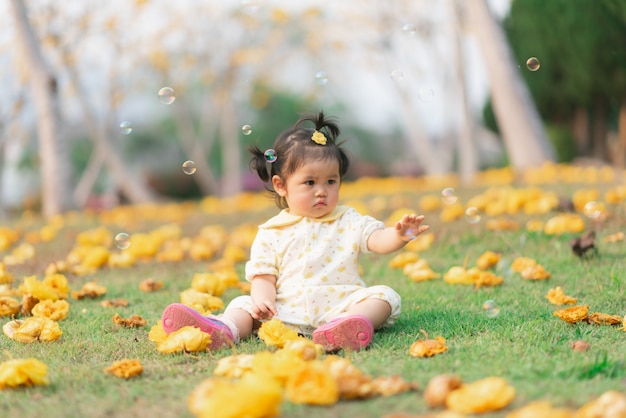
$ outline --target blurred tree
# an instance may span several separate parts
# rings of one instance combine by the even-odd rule
[[[592,156],[606,161],[610,160],[623,167],[626,156],[626,50],[623,46],[626,35],[626,2],[619,0],[550,0],[515,0],[504,24],[518,63],[525,68],[523,73],[543,118],[571,131],[576,141],[577,156]],[[531,57],[539,59],[540,67],[534,71],[527,71],[524,63]],[[616,141],[609,132],[612,128],[619,131]]]
[[[39,157],[41,164],[42,194],[42,211],[45,216],[49,217],[63,212],[71,207],[71,187],[69,157],[69,151],[67,143],[60,134],[59,96],[57,79],[43,56],[40,46],[27,15],[26,8],[22,0],[11,0],[11,10],[15,25],[16,35],[26,67],[37,117],[37,128],[39,144]]]
[[[514,169],[521,169],[540,165],[555,158],[555,153],[548,139],[541,119],[515,62],[504,32],[501,26],[493,17],[485,0],[478,0],[466,9],[469,21],[481,47],[489,75],[491,97],[494,113],[507,150],[508,158]]]

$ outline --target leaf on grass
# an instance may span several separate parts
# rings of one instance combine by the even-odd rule
[[[85,298],[89,298],[94,299],[104,295],[107,291],[106,287],[98,285],[95,281],[91,281],[85,283],[81,289],[77,291],[72,291],[71,294],[72,298],[79,300]]]
[[[131,315],[130,317],[126,318],[121,317],[117,312],[113,317],[112,320],[115,324],[128,328],[133,328],[144,327],[147,323],[145,319],[140,316],[136,314]]]
[[[28,358],[26,359],[13,359],[0,363],[0,389],[12,388],[20,386],[47,385],[50,383],[47,375],[48,369],[47,365],[40,361],[34,358]]]
[[[622,324],[622,317],[618,315],[613,315],[596,312],[589,314],[587,321],[600,325],[618,325]]]
[[[157,348],[158,351],[165,354],[179,352],[196,352],[205,351],[211,342],[211,338],[209,334],[191,326],[185,326],[176,331],[169,334],[165,340],[158,343]]]
[[[143,373],[143,367],[141,363],[138,359],[122,359],[124,360],[117,361],[113,363],[108,367],[102,370],[106,373],[111,374],[117,377],[122,378],[128,379],[132,377],[137,376]]]
[[[626,416],[626,396],[625,394],[612,390],[604,393],[595,399],[582,406],[576,413],[576,418],[616,417],[622,417]]]
[[[16,320],[10,321],[3,326],[3,331],[6,336],[16,341],[24,343],[29,343],[37,341],[47,342],[56,340],[63,334],[58,323],[50,319],[43,317],[31,317],[24,320]]]
[[[145,292],[152,292],[160,290],[164,285],[162,281],[156,281],[151,278],[150,278],[143,280],[139,285],[139,290]]]
[[[298,337],[298,333],[292,329],[288,328],[283,322],[277,319],[272,319],[263,323],[262,324],[258,332],[258,336],[267,346],[272,347],[272,346],[282,348],[287,341],[297,339]]]
[[[593,250],[597,255],[597,249],[595,246],[595,231],[590,230],[586,232],[582,235],[570,241],[570,245],[573,251],[576,256],[581,257],[587,253],[588,251]]]
[[[434,339],[429,339],[427,333],[423,330],[419,330],[424,334],[425,338],[424,340],[417,340],[410,346],[409,350],[409,354],[414,357],[429,357],[448,351],[448,348],[445,343],[447,341],[441,336],[439,336]]]
[[[457,412],[468,414],[490,412],[499,410],[510,404],[513,400],[516,393],[515,388],[509,385],[506,379],[499,377],[489,377],[467,384],[463,384],[457,389],[452,391],[446,398],[446,404],[447,408]]]
[[[444,406],[446,399],[450,392],[460,387],[463,381],[458,376],[449,374],[444,374],[432,377],[426,387],[424,393],[424,398],[429,407],[432,408]]]
[[[128,300],[120,298],[116,298],[114,299],[110,299],[104,300],[99,303],[99,305],[106,308],[111,307],[124,307],[128,306],[129,302]]]
[[[512,411],[505,416],[508,418],[572,418],[575,411],[563,408],[556,408],[548,401],[536,401],[530,403],[523,407]]]
[[[589,305],[580,305],[572,307],[561,309],[553,312],[553,315],[558,317],[564,321],[570,323],[575,323],[585,319],[588,317]]]
[[[549,290],[546,296],[550,303],[554,305],[574,304],[577,302],[577,298],[571,297],[566,295],[560,286]]]

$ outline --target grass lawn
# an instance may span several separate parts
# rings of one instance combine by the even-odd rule
[[[545,297],[549,289],[559,286],[593,311],[623,316],[626,312],[625,286],[626,242],[604,242],[602,238],[624,229],[623,202],[609,207],[610,215],[605,221],[586,220],[586,228],[597,230],[597,255],[580,258],[573,254],[569,241],[581,233],[548,234],[526,230],[524,224],[531,217],[519,212],[506,217],[519,223],[518,231],[488,230],[486,216],[473,225],[462,218],[449,222],[441,222],[438,211],[425,213],[436,237],[431,247],[418,253],[441,276],[453,266],[474,266],[477,258],[487,249],[503,254],[494,272],[505,280],[501,286],[476,288],[469,285],[451,285],[440,279],[419,283],[411,281],[401,270],[388,267],[394,255],[362,255],[363,278],[368,284],[385,283],[402,295],[403,311],[395,326],[377,332],[371,346],[363,352],[346,354],[357,367],[374,377],[398,375],[419,385],[420,391],[356,401],[341,401],[330,407],[296,405],[285,401],[281,409],[284,417],[378,417],[401,412],[416,416],[431,413],[423,398],[423,389],[433,376],[454,372],[466,383],[491,376],[503,376],[517,390],[515,400],[503,411],[482,416],[501,416],[534,400],[550,400],[555,406],[577,408],[611,389],[626,393],[626,334],[621,326],[602,326],[581,322],[571,325],[552,315],[556,308]],[[111,308],[101,307],[96,299],[70,300],[69,318],[59,323],[64,335],[56,342],[23,344],[0,335],[0,362],[13,358],[36,358],[48,365],[50,385],[0,390],[1,417],[193,417],[187,406],[188,395],[202,381],[210,377],[218,359],[233,354],[233,349],[189,354],[160,354],[148,337],[149,328],[157,323],[166,304],[179,301],[180,292],[189,288],[194,273],[206,272],[212,260],[163,263],[152,260],[127,268],[103,268],[89,276],[67,275],[72,291],[93,278],[108,289],[104,299],[125,298],[130,302],[127,307]],[[158,216],[131,218],[78,214],[68,219],[51,242],[34,244],[36,255],[23,264],[6,267],[19,284],[24,276],[35,275],[42,280],[45,267],[52,261],[64,259],[74,246],[77,233],[103,225],[114,234],[122,230],[133,233],[173,222]],[[211,205],[192,202],[177,208],[185,215],[175,220],[187,238],[195,235],[204,225],[221,224],[232,234],[243,224],[259,224],[277,209],[261,204],[256,211],[249,206],[214,214],[206,211]],[[411,193],[397,185],[376,198],[348,190],[348,202],[360,202],[382,220],[399,207],[413,207],[419,212],[419,200],[425,192]],[[410,357],[409,346],[422,337],[420,330],[446,339],[449,351],[429,358]],[[552,274],[549,280],[528,281],[510,269],[511,261],[520,256],[533,258]],[[143,375],[124,381],[101,371],[115,360],[138,358],[144,366]],[[119,327],[110,320],[116,312],[125,318],[135,313],[147,320],[147,327],[132,329]],[[236,346],[236,353],[256,353],[266,349],[264,342],[253,337]],[[150,293],[141,292],[137,286],[146,278],[164,282],[164,289]],[[25,222],[22,217],[5,225],[29,231],[41,225],[36,218]],[[578,339],[587,341],[591,348],[583,353],[572,350],[571,344]],[[497,305],[497,315],[490,315],[482,307],[490,299]],[[578,186],[574,186],[562,187],[559,194],[569,199]],[[230,288],[222,297],[225,303],[241,292]],[[545,221],[557,214],[553,211],[532,217]],[[467,190],[464,201],[482,189]],[[593,185],[604,190],[613,185]],[[242,275],[243,262],[235,266]],[[1,318],[4,325],[11,318]]]

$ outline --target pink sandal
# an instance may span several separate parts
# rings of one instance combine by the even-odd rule
[[[185,326],[192,326],[198,328],[202,331],[211,335],[211,342],[209,349],[213,350],[233,345],[233,337],[229,327],[217,319],[204,316],[195,310],[183,304],[175,303],[167,306],[162,315],[162,325],[165,332],[169,334]]]
[[[335,352],[341,349],[347,350],[358,351],[368,346],[373,337],[374,330],[371,322],[367,317],[360,315],[349,315],[340,317],[330,321],[317,329],[312,333],[312,338],[315,343],[323,346],[327,352]]]

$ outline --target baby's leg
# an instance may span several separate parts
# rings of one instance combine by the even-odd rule
[[[372,324],[375,330],[385,323],[392,313],[391,307],[389,303],[381,299],[373,299],[366,299],[354,305],[346,311],[346,315],[361,315],[367,317]]]
[[[218,316],[218,319],[226,323],[232,330],[233,326],[237,329],[238,333],[238,339],[242,339],[248,337],[252,332],[254,324],[254,321],[250,313],[240,308],[232,308],[227,310],[224,314]]]

